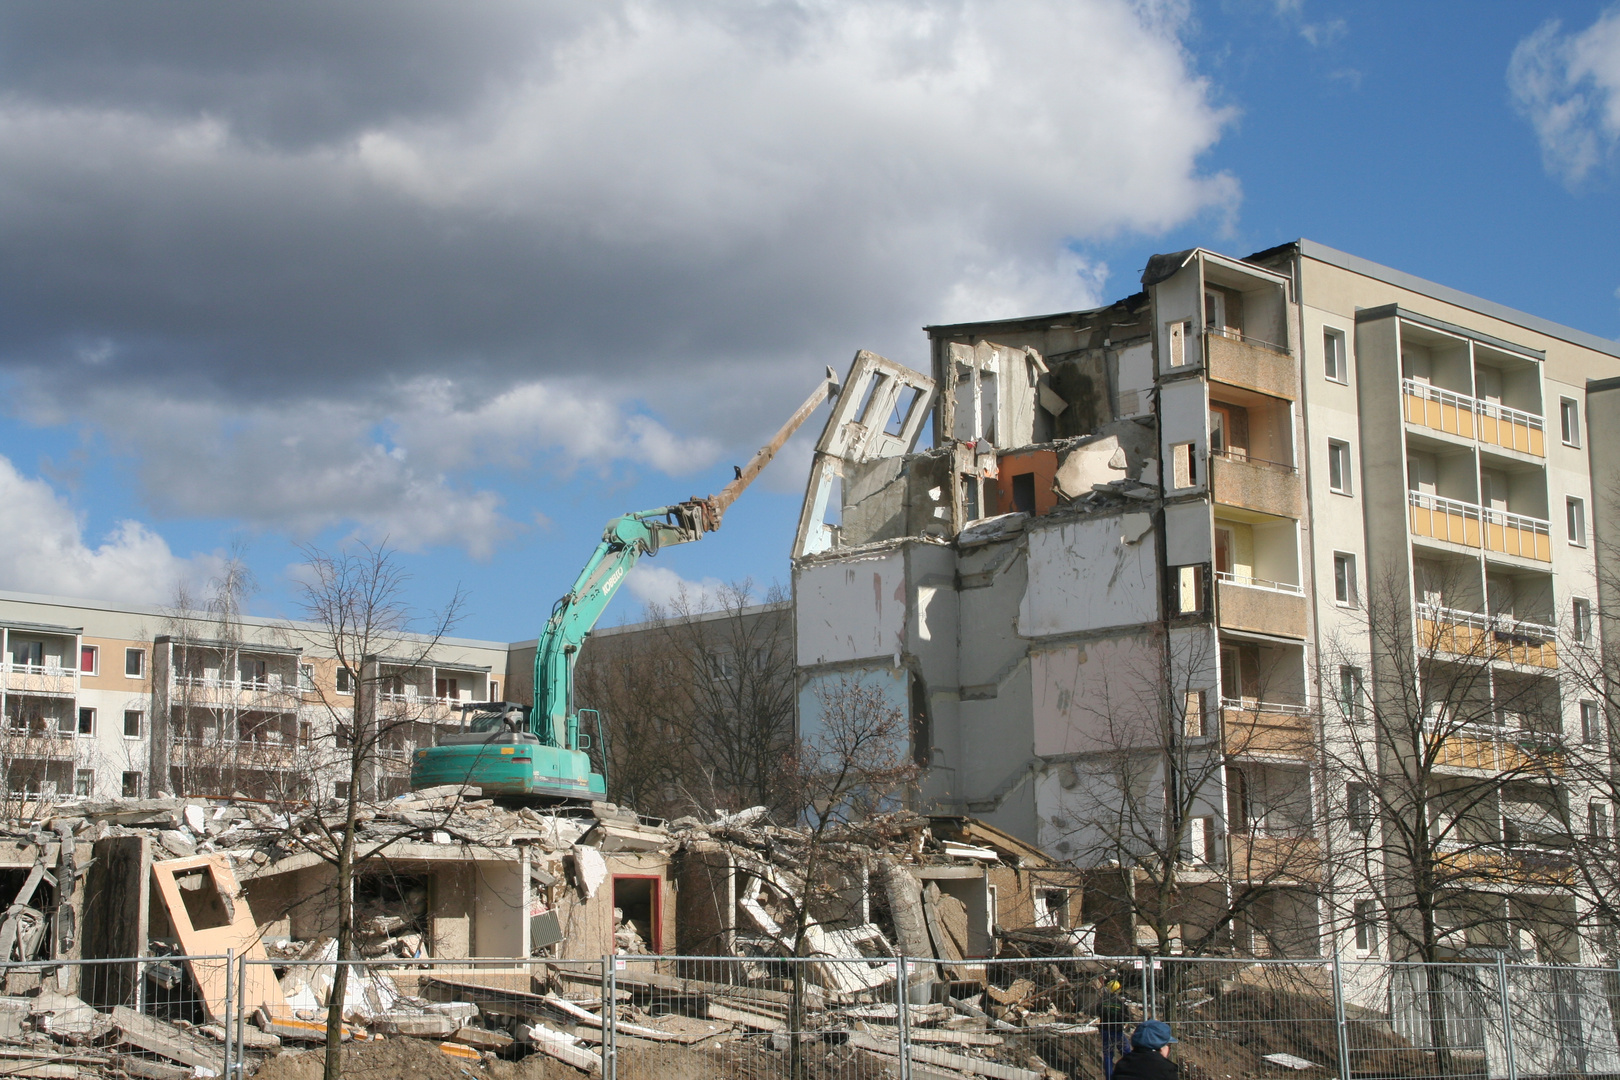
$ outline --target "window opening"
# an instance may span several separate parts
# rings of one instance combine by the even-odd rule
[[[81,650],[81,671],[85,674],[93,675],[98,673],[98,647],[93,645],[82,645]]]
[[[1580,447],[1580,422],[1579,405],[1575,400],[1568,398],[1561,398],[1560,405],[1561,435],[1564,444],[1574,447]]]
[[[131,677],[142,677],[144,673],[145,650],[140,648],[125,648],[125,675]]]
[[[1570,496],[1566,501],[1566,521],[1569,544],[1573,546],[1586,547],[1586,538],[1584,504],[1583,500]]]
[[[123,731],[125,737],[137,737],[141,736],[142,720],[142,712],[138,710],[125,710],[123,716],[124,720]]]
[[[1350,449],[1347,443],[1339,440],[1330,440],[1328,446],[1329,484],[1331,490],[1336,493],[1351,494],[1351,468]]]
[[[1355,556],[1347,553],[1334,553],[1334,585],[1336,602],[1342,606],[1355,607],[1358,602],[1356,577]]]
[[[94,735],[95,719],[95,708],[78,708],[77,733],[81,735]]]
[[[1014,511],[1033,515],[1036,511],[1035,473],[1030,472],[1013,475],[1012,480],[1012,498]]]
[[[1330,380],[1342,383],[1347,382],[1347,367],[1344,331],[1324,327],[1324,374]]]

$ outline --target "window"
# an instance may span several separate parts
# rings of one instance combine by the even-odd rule
[[[1347,785],[1347,813],[1351,831],[1356,835],[1365,836],[1371,832],[1373,821],[1372,803],[1370,788],[1364,783],[1352,782]]]
[[[1566,521],[1568,541],[1571,546],[1586,547],[1586,536],[1584,506],[1583,500],[1569,496],[1566,500]]]
[[[1189,362],[1186,345],[1190,332],[1190,323],[1183,321],[1170,323],[1167,327],[1169,342],[1170,367],[1177,367],[1185,366]]]
[[[245,658],[240,663],[241,678],[243,682],[256,686],[265,686],[268,681],[268,666],[267,661],[261,659]]]
[[[1192,614],[1204,610],[1204,585],[1201,565],[1179,567],[1177,584],[1178,614]]]
[[[1579,708],[1582,742],[1588,744],[1596,744],[1603,741],[1603,732],[1599,708],[1597,702],[1589,700],[1584,700],[1579,703]]]
[[[145,662],[145,650],[141,648],[125,648],[125,676],[139,678],[144,676]]]
[[[1172,482],[1175,489],[1189,488],[1197,485],[1195,444],[1190,442],[1171,445],[1173,468]]]
[[[94,735],[95,721],[96,710],[92,708],[79,708],[76,732],[80,735]]]
[[[1349,444],[1339,440],[1329,440],[1328,449],[1329,486],[1332,492],[1351,495],[1351,461]]]
[[[92,794],[94,783],[94,771],[81,769],[76,771],[74,792],[76,796],[89,798]]]
[[[1606,803],[1594,801],[1588,805],[1588,826],[1589,836],[1595,839],[1608,839],[1610,835],[1609,807]]]
[[[1364,694],[1363,671],[1358,667],[1346,665],[1339,668],[1340,692],[1340,701],[1346,717],[1353,720],[1361,720],[1364,714]]]
[[[354,693],[354,673],[346,667],[340,667],[336,674],[336,688],[338,693],[348,695]]]
[[[1343,331],[1324,327],[1324,372],[1327,379],[1342,383],[1347,383],[1347,365],[1345,345],[1345,335]]]
[[[82,645],[80,671],[85,674],[93,675],[98,674],[99,647],[92,645]]]
[[[23,640],[13,638],[10,644],[13,665],[29,667],[42,667],[44,662],[43,642]]]
[[[1060,888],[1044,888],[1037,890],[1036,897],[1035,925],[1039,927],[1060,928],[1067,927],[1068,890]]]
[[[1035,476],[1033,472],[1012,475],[1012,499],[1014,511],[1034,515],[1036,511],[1036,499]]]
[[[1205,693],[1201,691],[1191,691],[1185,696],[1184,715],[1184,734],[1186,738],[1202,738],[1205,734]]]
[[[435,697],[442,700],[460,701],[459,680],[452,678],[437,678],[435,682]]]
[[[1333,557],[1335,602],[1342,606],[1353,607],[1358,606],[1358,595],[1356,577],[1356,558],[1353,554],[1336,552]]]
[[[300,720],[298,727],[298,739],[299,745],[307,748],[311,746],[313,741],[313,722],[305,720]]]
[[[309,664],[298,664],[299,689],[307,692],[315,690],[314,675],[314,666]]]
[[[142,719],[143,715],[140,710],[125,710],[123,716],[123,733],[126,738],[139,738],[142,732]]]
[[[139,771],[122,772],[121,782],[122,788],[122,798],[139,798],[141,794],[141,787],[142,775]]]
[[[492,679],[489,681],[488,700],[493,701],[500,701],[500,684],[499,680]]]
[[[1575,400],[1568,398],[1562,398],[1560,402],[1560,413],[1562,441],[1566,445],[1574,447],[1580,447],[1580,420],[1579,405]]]
[[[1572,603],[1572,618],[1571,622],[1572,636],[1575,642],[1584,644],[1591,641],[1592,629],[1590,600],[1583,598],[1573,598]]]
[[[1377,922],[1376,901],[1370,900],[1357,900],[1354,907],[1354,917],[1356,948],[1360,953],[1371,954],[1377,950]]]

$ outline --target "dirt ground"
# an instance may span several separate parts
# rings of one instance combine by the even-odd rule
[[[470,1078],[503,1080],[554,1080],[550,1075],[538,1073],[511,1073],[498,1077],[479,1064],[450,1058],[439,1050],[437,1043],[418,1039],[399,1038],[347,1045],[343,1049],[342,1076],[359,1080],[466,1080]],[[321,1080],[325,1062],[325,1049],[281,1053],[268,1059],[254,1075],[255,1080]],[[581,1074],[560,1066],[577,1079]]]

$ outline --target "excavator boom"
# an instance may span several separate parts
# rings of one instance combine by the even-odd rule
[[[466,784],[482,788],[484,794],[552,799],[605,797],[606,776],[591,771],[588,757],[589,739],[581,737],[579,712],[573,700],[574,668],[580,648],[631,570],[642,557],[655,555],[664,547],[695,541],[718,529],[727,510],[817,407],[840,392],[834,371],[829,367],[823,380],[768,443],[762,447],[718,494],[624,515],[609,521],[598,545],[571,588],[555,605],[536,645],[533,706],[493,703],[476,705],[459,732],[443,736],[436,747],[416,751],[412,765],[412,789],[448,784]]]

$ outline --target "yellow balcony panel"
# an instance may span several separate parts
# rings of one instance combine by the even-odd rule
[[[1217,620],[1220,628],[1301,639],[1307,635],[1307,604],[1300,591],[1285,591],[1286,587],[1263,587],[1244,583],[1246,579],[1231,579],[1229,575],[1218,575]]]
[[[1471,399],[1408,381],[1405,396],[1405,418],[1409,424],[1468,439],[1475,438],[1475,416]]]
[[[1409,492],[1410,527],[1414,538],[1428,538],[1476,548],[1481,546],[1481,509],[1476,505],[1417,492]]]
[[[1217,381],[1292,401],[1299,397],[1299,376],[1296,362],[1291,353],[1270,344],[1209,332],[1205,336],[1208,377]]]
[[[1541,418],[1529,414],[1486,404],[1487,412],[1479,418],[1480,441],[1537,457],[1545,457],[1544,433]]]
[[[1550,563],[1550,523],[1544,520],[1487,509],[1483,514],[1485,549],[1516,557]]]
[[[1551,669],[1559,666],[1556,628],[1551,625],[1499,615],[1487,615],[1422,604],[1417,609],[1418,648],[1424,652],[1439,652],[1486,662],[1499,662]]]

